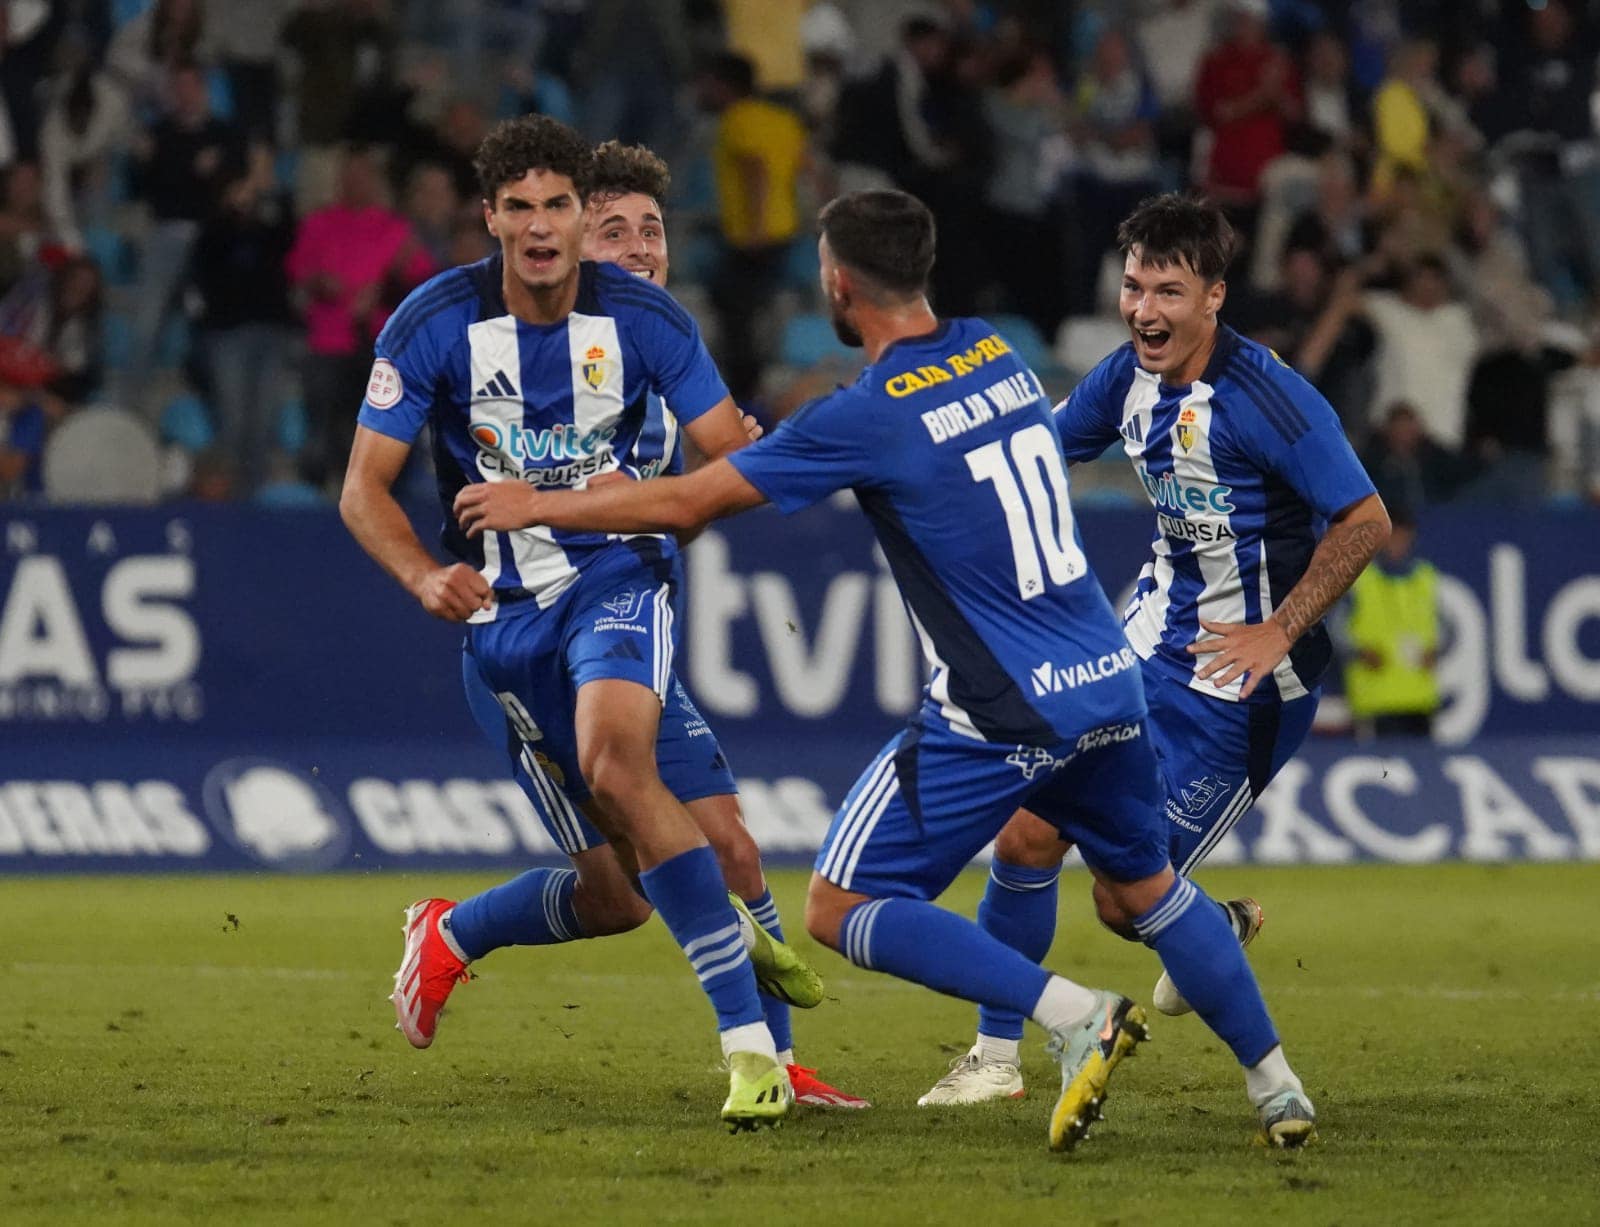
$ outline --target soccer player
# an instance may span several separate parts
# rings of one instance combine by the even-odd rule
[[[1070,508],[1058,434],[1037,378],[983,320],[935,318],[925,296],[934,254],[933,218],[916,198],[894,191],[848,193],[823,208],[819,246],[822,287],[840,338],[865,347],[870,364],[853,386],[810,403],[766,438],[686,476],[562,494],[507,484],[470,485],[455,498],[458,521],[470,538],[538,523],[559,531],[682,531],[767,501],[790,513],[850,487],[867,515],[908,606],[932,672],[920,711],[877,757],[853,788],[825,838],[807,900],[807,930],[856,964],[1033,1019],[1048,1031],[1063,1083],[1048,1129],[1052,1148],[1070,1148],[1097,1118],[1111,1073],[1147,1034],[1144,1011],[1127,998],[1055,976],[978,925],[930,903],[1024,803],[1080,846],[1103,891],[1102,910],[1155,948],[1182,991],[1240,1060],[1264,1127],[1286,1141],[1303,1141],[1315,1128],[1312,1107],[1285,1058],[1248,964],[1220,909],[1169,866],[1158,812],[1159,790],[1137,661],[1085,560]]]
[[[438,275],[410,295],[381,332],[340,508],[355,538],[432,614],[466,623],[466,644],[522,744],[529,773],[563,761],[583,776],[610,839],[627,847],[642,889],[683,949],[714,1009],[731,1084],[721,1116],[734,1129],[773,1123],[788,1112],[793,1095],[764,1016],[751,964],[718,862],[694,820],[661,781],[654,756],[664,703],[672,696],[672,540],[533,529],[465,536],[447,516],[442,542],[456,561],[441,567],[421,545],[390,490],[424,421],[431,422],[440,493],[447,514],[457,492],[468,485],[573,486],[621,467],[644,426],[647,391],[658,390],[703,455],[719,456],[747,442],[741,418],[688,315],[659,287],[619,267],[579,261],[593,152],[575,131],[543,116],[504,121],[485,138],[476,155],[487,226],[501,247],[492,258]],[[547,878],[539,910],[553,930],[575,925],[575,879]]]
[[[1123,620],[1150,703],[1149,728],[1161,769],[1166,849],[1177,872],[1189,876],[1251,805],[1308,734],[1332,646],[1321,618],[1362,572],[1389,534],[1389,517],[1325,399],[1269,349],[1240,337],[1219,320],[1235,236],[1220,209],[1170,193],[1144,201],[1122,224],[1117,238],[1126,256],[1120,307],[1132,338],[1090,372],[1055,414],[1067,460],[1088,461],[1119,440],[1157,510],[1152,559],[1145,566]],[[1023,810],[1008,823],[997,843],[979,919],[987,930],[1033,958],[1050,949],[1056,922],[1056,881],[1068,844],[1044,817]],[[1024,1022],[1019,1012],[980,1010],[978,1041],[920,1101],[924,1104],[963,1104],[1023,1094],[1017,1047]],[[1242,945],[1261,928],[1262,911],[1254,899],[1227,902],[1223,911]],[[1166,973],[1154,988],[1153,1004],[1166,1014],[1187,1013],[1191,1005]]]
[[[457,904],[449,899],[424,899],[408,909],[406,946],[393,997],[399,1029],[415,1047],[427,1048],[435,1037],[441,1011],[468,964],[506,945],[542,945],[630,931],[647,921],[652,907],[636,890],[633,877],[588,815],[597,807],[577,763],[555,751],[528,747],[485,679],[470,648],[463,652],[463,679],[471,711],[492,744],[507,749],[512,772],[556,845],[573,861],[571,870],[536,869]],[[675,676],[664,705],[656,745],[657,768],[665,785],[690,813],[717,856],[725,880],[751,923],[740,925],[754,962],[766,1021],[798,1102],[821,1107],[866,1108],[868,1101],[837,1090],[794,1061],[790,1003],[812,1006],[821,1002],[821,979],[783,943],[778,911],[765,882],[758,848],[743,821],[734,780],[714,735]],[[667,165],[647,148],[608,141],[595,148],[581,252],[584,259],[611,263],[663,287],[670,265],[662,205],[671,182]],[[638,477],[683,470],[677,421],[653,392],[647,396],[643,426],[623,467]],[[682,589],[681,555],[673,553],[674,591]],[[570,885],[571,911],[561,902]]]

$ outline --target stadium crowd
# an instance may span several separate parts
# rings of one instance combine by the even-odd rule
[[[1223,317],[1304,373],[1331,401],[1388,504],[1411,511],[1450,499],[1518,505],[1600,499],[1600,5],[1572,0],[1133,0],[945,0],[26,0],[5,5],[0,104],[0,497],[45,494],[44,449],[85,406],[116,406],[156,442],[155,496],[317,502],[338,488],[378,329],[407,292],[438,269],[488,255],[471,152],[496,118],[536,110],[576,124],[591,138],[648,143],[672,163],[673,292],[696,314],[737,398],[770,423],[853,368],[815,307],[814,209],[838,190],[894,184],[926,200],[941,227],[935,293],[941,315],[987,314],[1059,395],[1126,335],[1116,316],[1115,224],[1140,198],[1190,186],[1224,205],[1246,239]],[[1123,465],[1088,472],[1084,487],[1118,498]]]

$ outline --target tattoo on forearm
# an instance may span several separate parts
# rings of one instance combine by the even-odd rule
[[[1375,555],[1383,540],[1382,525],[1369,521],[1332,525],[1318,545],[1302,578],[1272,615],[1292,643],[1317,622],[1350,587]]]

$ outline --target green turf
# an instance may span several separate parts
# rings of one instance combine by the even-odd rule
[[[1028,1099],[974,1110],[919,1111],[913,1101],[969,1041],[973,1017],[966,1006],[852,967],[811,947],[834,998],[798,1020],[801,1058],[879,1105],[865,1114],[802,1112],[777,1133],[729,1138],[715,1119],[724,1092],[708,1008],[659,924],[619,939],[495,955],[457,996],[435,1048],[414,1053],[394,1030],[386,996],[399,951],[401,907],[419,892],[474,890],[489,878],[225,878],[0,880],[0,931],[10,966],[0,966],[0,1222],[591,1223],[651,1222],[1004,1224],[1009,1222],[1576,1223],[1600,1220],[1600,866],[1217,870],[1202,879],[1215,893],[1256,892],[1270,919],[1251,955],[1324,1122],[1322,1143],[1299,1155],[1257,1149],[1237,1069],[1196,1019],[1154,1019],[1155,1037],[1113,1080],[1108,1119],[1074,1155],[1052,1156],[1044,1144],[1052,1071],[1035,1039],[1027,1046]],[[1157,973],[1153,957],[1098,930],[1079,874],[1068,878],[1054,965],[1078,978],[1146,997]],[[798,929],[803,877],[776,874],[778,901]],[[971,909],[983,880],[968,874],[950,900]]]

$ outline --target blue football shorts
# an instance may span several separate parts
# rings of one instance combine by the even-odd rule
[[[877,897],[936,898],[1021,806],[1041,816],[1079,847],[1087,864],[1116,881],[1138,881],[1160,872],[1168,864],[1155,756],[1143,718],[1137,714],[1049,747],[993,744],[954,732],[933,705],[926,705],[879,753],[853,787],[830,826],[815,865],[818,874],[843,889]]]
[[[1231,702],[1196,691],[1165,671],[1146,663],[1142,669],[1151,737],[1160,772],[1164,796],[1162,808],[1168,854],[1175,869],[1185,876],[1193,871],[1251,806],[1308,735],[1316,710],[1319,692],[1281,703]]]
[[[733,777],[715,737],[672,670],[675,572],[659,580],[660,568],[641,563],[623,562],[612,561],[585,574],[547,610],[513,611],[494,622],[468,626],[462,660],[463,682],[471,714],[491,744],[506,751],[515,778],[557,846],[570,856],[607,841],[578,809],[591,795],[580,771],[574,718],[577,689],[593,680],[622,679],[650,687],[663,701],[656,747],[657,767],[665,786],[682,802],[737,792]]]

